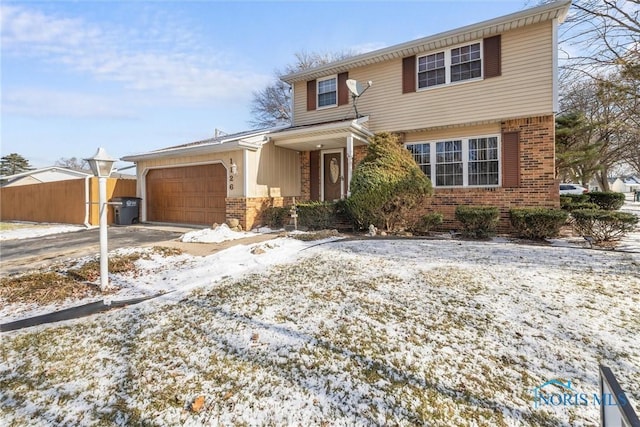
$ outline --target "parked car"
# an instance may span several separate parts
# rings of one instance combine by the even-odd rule
[[[583,194],[588,193],[588,189],[580,185],[576,184],[566,183],[562,183],[564,184],[560,184],[560,192],[559,190],[560,195],[575,194]]]

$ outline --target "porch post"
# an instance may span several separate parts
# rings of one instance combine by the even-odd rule
[[[351,133],[347,138],[346,152],[347,154],[347,197],[351,196],[350,188],[350,184],[352,176],[353,168],[353,153],[354,149],[353,144],[353,136]]]

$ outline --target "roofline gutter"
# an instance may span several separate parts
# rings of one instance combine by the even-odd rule
[[[279,136],[286,137],[308,133],[312,130],[318,132],[335,130],[343,128],[346,130],[353,128],[368,137],[375,135],[361,124],[368,121],[370,117],[366,116],[349,122],[345,122],[331,123],[319,125],[311,125],[299,128],[298,129],[284,130],[279,133],[275,133],[272,135],[272,139],[277,140]],[[350,123],[348,127],[345,126],[346,123]]]
[[[397,56],[400,52],[402,56],[409,56],[413,50],[422,45],[439,41],[461,34],[480,31],[513,21],[517,21],[556,10],[558,13],[546,20],[556,19],[560,24],[565,19],[571,4],[571,0],[561,0],[532,8],[473,24],[439,33],[433,35],[355,56],[310,69],[284,75],[279,77],[282,81],[291,84],[320,74],[342,68],[353,68],[354,64],[370,61],[379,62],[385,60],[390,56]]]
[[[124,156],[119,160],[134,162],[144,160],[158,159],[162,158],[173,157],[177,155],[195,155],[220,152],[226,152],[239,149],[244,150],[256,151],[263,145],[260,143],[255,143],[239,140],[232,142],[218,142],[186,147],[182,147],[174,149],[170,149],[138,155]]]

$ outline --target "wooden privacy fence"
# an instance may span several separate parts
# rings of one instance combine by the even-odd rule
[[[10,220],[70,224],[82,224],[99,225],[98,186],[98,178],[93,177],[70,180],[0,188],[0,220],[6,221]],[[136,180],[109,178],[107,182],[107,199],[109,200],[114,197],[136,197]],[[108,223],[113,224],[113,208],[108,205]],[[87,209],[87,200],[89,204]]]

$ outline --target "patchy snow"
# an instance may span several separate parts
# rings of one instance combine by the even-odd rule
[[[552,379],[571,382],[577,393],[598,394],[598,365],[611,367],[637,411],[640,404],[640,277],[640,251],[590,249],[565,239],[563,247],[555,244],[524,244],[506,239],[491,241],[375,239],[309,242],[280,238],[256,245],[239,245],[206,257],[152,257],[137,262],[144,272],[137,277],[112,274],[111,282],[120,287],[116,299],[165,291],[162,297],[104,314],[2,334],[0,345],[0,419],[9,424],[96,424],[107,421],[117,425],[153,424],[162,425],[425,425],[590,426],[599,424],[599,406],[590,398],[585,406],[534,407],[533,389]],[[188,408],[197,396],[204,396],[204,410],[195,413]],[[623,245],[638,245],[640,237],[634,232],[621,241]]]
[[[183,235],[180,240],[183,242],[200,243],[220,243],[225,241],[241,239],[246,237],[255,236],[255,233],[247,232],[240,232],[231,230],[226,224],[222,224],[213,229],[210,228],[188,232]]]
[[[18,227],[13,229],[0,231],[0,241],[11,240],[24,239],[47,236],[49,235],[87,230],[87,227],[61,224],[42,224],[44,223],[34,224],[20,223]]]

